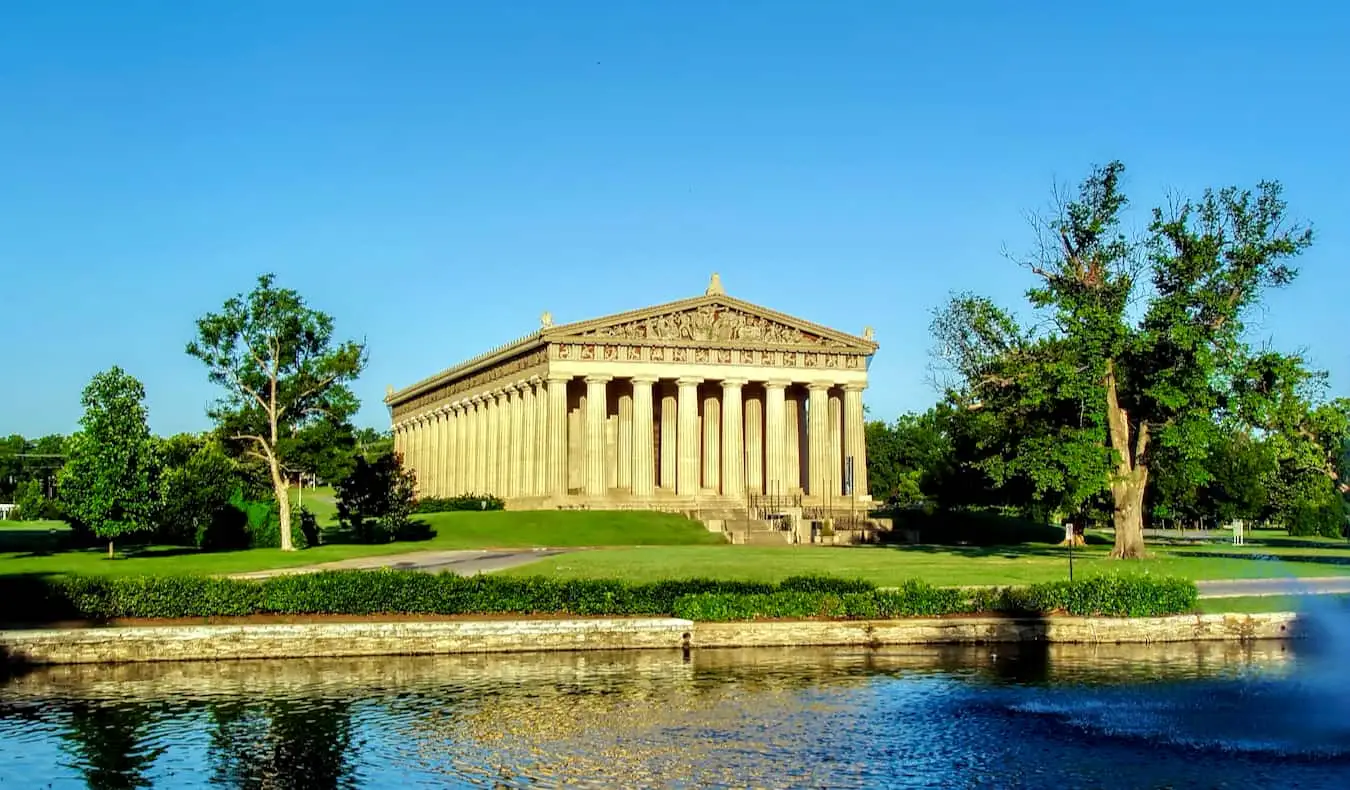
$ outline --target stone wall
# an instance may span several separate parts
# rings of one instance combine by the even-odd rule
[[[563,620],[472,620],[359,623],[318,622],[309,624],[168,626],[0,631],[0,654],[12,661],[36,664],[64,664],[267,658],[299,658],[624,649],[662,649],[785,646],[871,646],[913,644],[962,644],[1037,641],[1092,644],[1277,639],[1296,637],[1293,613],[1253,615],[1201,615],[1155,618],[925,618],[871,621],[796,621],[701,623],[672,618],[606,618]]]

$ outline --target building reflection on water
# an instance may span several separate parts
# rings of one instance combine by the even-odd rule
[[[868,783],[871,757],[847,739],[859,737],[862,707],[873,720],[889,706],[906,714],[950,704],[953,685],[1124,684],[1283,671],[1291,655],[1282,643],[1185,643],[1138,646],[1015,645],[984,647],[902,647],[879,649],[781,649],[603,652],[137,664],[39,668],[12,678],[0,690],[0,739],[36,747],[54,742],[52,771],[76,773],[92,788],[192,786],[339,788],[394,783],[412,775],[490,786],[665,786],[682,776],[699,785],[776,786],[853,778],[859,787]],[[893,678],[931,678],[903,701],[877,700],[870,689]],[[41,780],[42,764],[6,761],[26,777]]]

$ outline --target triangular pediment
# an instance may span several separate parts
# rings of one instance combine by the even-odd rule
[[[701,345],[706,343],[721,346],[825,348],[868,353],[876,351],[876,344],[869,338],[855,336],[799,319],[724,295],[711,295],[552,328],[548,333],[550,339],[570,338]]]

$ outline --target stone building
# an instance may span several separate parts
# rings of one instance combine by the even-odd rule
[[[395,448],[415,472],[421,497],[487,492],[504,498],[510,508],[617,507],[676,509],[693,506],[745,507],[764,497],[800,499],[802,506],[839,507],[868,502],[862,395],[871,358],[877,349],[870,329],[857,336],[820,326],[727,296],[716,273],[703,296],[596,319],[555,326],[546,312],[537,331],[386,396],[393,418]]]

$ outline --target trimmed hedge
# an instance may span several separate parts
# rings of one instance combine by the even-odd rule
[[[505,506],[504,500],[499,497],[488,494],[464,494],[452,497],[430,497],[419,499],[414,506],[413,513],[431,513],[457,511],[492,511],[503,510]]]
[[[986,612],[1015,615],[1057,613],[1144,616],[1186,613],[1195,609],[1196,589],[1190,581],[1158,577],[1102,577],[1017,588],[972,591],[936,587],[916,579],[891,590],[878,590],[866,581],[798,576],[778,584],[694,579],[635,584],[611,580],[558,580],[541,577],[462,576],[408,571],[335,571],[279,576],[257,581],[188,576],[102,577],[0,577],[0,599],[25,603],[10,610],[27,623],[78,619],[187,618],[263,614],[300,615],[463,614],[673,615],[695,620],[718,621],[766,618],[886,618]]]

